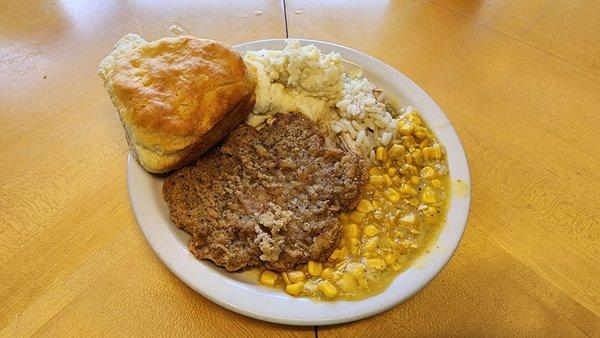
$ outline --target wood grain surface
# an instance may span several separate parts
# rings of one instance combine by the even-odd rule
[[[448,267],[421,293],[406,303],[376,317],[344,326],[319,328],[319,335],[406,335],[507,336],[522,335],[559,336],[600,335],[600,114],[600,3],[592,1],[399,1],[383,2],[361,1],[289,1],[287,5],[289,35],[336,42],[368,53],[404,72],[428,92],[449,116],[462,140],[471,166],[473,195],[472,210],[468,227],[461,245]]]
[[[600,1],[505,0],[299,1],[176,1],[104,2],[8,0],[0,4],[0,209],[0,336],[315,336],[600,336],[600,89]],[[453,123],[469,156],[473,187],[472,213],[461,246],[447,267],[431,284],[410,300],[378,316],[345,325],[314,328],[276,325],[250,319],[219,307],[188,288],[163,266],[145,241],[134,220],[127,197],[125,173],[127,147],[118,117],[94,69],[116,40],[127,32],[136,32],[148,39],[174,35],[169,28],[179,28],[190,34],[234,43],[276,37],[305,37],[343,44],[377,57],[408,75],[437,101]]]

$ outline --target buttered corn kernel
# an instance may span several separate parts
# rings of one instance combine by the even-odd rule
[[[333,275],[334,271],[331,267],[328,267],[322,270],[321,277],[327,280],[331,280],[333,279]]]
[[[363,219],[365,215],[365,214],[358,211],[355,211],[351,212],[349,217],[350,221],[357,223],[360,223]]]
[[[307,269],[309,274],[314,277],[316,277],[320,276],[323,270],[323,266],[322,263],[315,262],[313,261],[309,261],[307,265]]]
[[[397,258],[397,255],[393,253],[390,253],[384,256],[384,261],[385,261],[387,265],[393,265],[395,262]]]
[[[433,179],[432,178],[431,183],[435,188],[440,188],[442,184],[441,180],[437,179]]]
[[[405,215],[399,219],[399,223],[404,226],[412,226],[416,224],[416,216],[412,213],[410,213]]]
[[[436,175],[435,170],[432,168],[428,166],[426,166],[422,168],[420,172],[421,176],[422,177],[426,179],[431,179],[435,177]]]
[[[383,175],[385,182],[386,186],[390,186],[394,183],[393,182],[390,177],[389,175],[385,174]]]
[[[441,146],[437,143],[432,146],[434,153],[435,159],[441,159],[443,155]]]
[[[411,157],[412,157],[414,162],[420,165],[421,163],[422,165],[423,157],[422,159],[422,154],[421,150],[417,148],[418,149],[414,149],[411,153]]]
[[[318,289],[328,298],[333,298],[337,296],[338,292],[337,288],[330,282],[326,280],[325,280],[318,283]]]
[[[365,243],[363,247],[364,247],[365,251],[370,252],[374,252],[377,248],[378,244],[380,240],[378,237],[373,237],[368,240]]]
[[[388,199],[391,202],[395,203],[401,200],[401,196],[395,189],[390,187],[383,192],[383,194],[387,200]]]
[[[398,131],[401,135],[406,136],[410,135],[412,134],[414,130],[414,126],[413,123],[406,121],[406,123],[405,123],[399,127]]]
[[[404,155],[405,151],[405,147],[403,145],[397,144],[393,144],[388,151],[388,156],[391,158],[395,159],[399,158]]]
[[[430,147],[426,147],[422,149],[422,155],[425,160],[435,159],[435,151]]]
[[[364,214],[366,214],[372,211],[373,210],[373,206],[371,202],[369,200],[363,199],[357,204],[356,209],[356,210]]]
[[[409,114],[407,115],[407,119],[412,122],[418,125],[421,125],[422,123],[422,121],[417,114],[419,113],[415,110],[414,110]]]
[[[379,229],[375,226],[371,224],[365,227],[363,231],[365,235],[369,236],[370,237],[375,236],[379,231]]]
[[[301,295],[304,289],[304,283],[302,282],[297,282],[299,283],[289,284],[291,285],[286,285],[285,290],[288,294],[292,295],[297,297]]]
[[[410,195],[412,196],[417,195],[417,190],[411,185],[407,183],[404,184],[403,183],[400,189],[400,192],[406,195]]]
[[[374,167],[370,167],[368,170],[369,175],[378,175],[382,173],[380,169],[378,167],[372,166]]]
[[[306,277],[304,272],[302,271],[288,271],[290,272],[283,273],[282,276],[284,279],[284,281],[287,277],[286,283],[288,279],[289,281],[288,285],[289,284],[298,283],[296,282],[304,281]]]
[[[357,286],[355,280],[351,275],[346,273],[347,274],[343,274],[343,276],[335,283],[345,292],[350,292],[356,288]]]
[[[340,251],[339,249],[335,249],[332,253],[328,259],[332,261],[333,261],[337,260],[340,256]]]
[[[426,203],[435,203],[437,200],[435,195],[435,191],[429,187],[425,187],[422,192],[422,200]]]
[[[275,286],[276,282],[278,278],[278,274],[272,271],[268,270],[264,270],[261,274],[259,279],[262,284],[269,286]]]
[[[385,184],[385,180],[383,176],[381,175],[370,175],[369,178],[369,183],[376,186],[384,185]]]
[[[384,147],[378,147],[376,150],[375,156],[376,160],[381,161],[386,161],[387,159],[387,149]]]
[[[360,236],[361,231],[358,225],[358,224],[353,223],[349,223],[343,226],[343,236],[347,238],[357,237]]]
[[[392,178],[396,176],[397,170],[395,167],[391,167],[387,169],[387,175]]]
[[[367,267],[373,268],[379,270],[384,270],[386,266],[386,264],[384,260],[380,258],[372,258],[370,259],[366,259],[365,262]]]

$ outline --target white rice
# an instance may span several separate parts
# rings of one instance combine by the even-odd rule
[[[247,120],[248,124],[257,126],[265,122],[274,114],[282,112],[298,111],[317,123],[331,138],[336,144],[344,149],[357,152],[370,162],[374,159],[374,149],[379,146],[387,146],[396,139],[399,114],[411,111],[410,107],[403,108],[399,113],[394,112],[387,102],[385,94],[360,73],[354,76],[345,73],[339,54],[335,53],[324,55],[313,45],[301,46],[297,40],[290,40],[283,51],[268,51],[248,52],[245,56],[246,61],[255,65],[258,69],[259,83],[257,90],[257,104]],[[281,92],[283,95],[274,95]]]
[[[336,104],[335,113],[331,115],[329,123],[330,130],[335,134],[341,146],[346,149],[358,152],[369,160],[374,149],[379,146],[386,146],[396,138],[396,129],[399,117],[392,115],[393,111],[386,102],[383,92],[379,90],[360,73],[353,77],[344,74],[342,79],[344,84],[342,97]]]

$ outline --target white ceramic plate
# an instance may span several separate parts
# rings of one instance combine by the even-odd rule
[[[309,40],[301,40],[302,44],[313,43],[325,53],[337,50],[344,58],[347,69],[361,67],[368,79],[397,99],[401,105],[409,104],[417,108],[426,122],[446,148],[451,179],[463,182],[460,195],[452,195],[446,223],[427,254],[422,255],[411,267],[397,277],[385,292],[373,297],[359,301],[315,302],[311,300],[291,297],[280,291],[261,286],[257,282],[258,272],[229,273],[209,262],[197,260],[187,249],[189,235],[175,226],[169,218],[168,208],[162,197],[162,178],[150,174],[143,170],[130,155],[128,161],[128,188],[133,211],[142,231],[153,249],[168,268],[189,286],[207,298],[224,307],[247,316],[272,322],[297,325],[324,325],[348,322],[371,316],[386,310],[406,300],[420,290],[439,273],[449,260],[459,243],[466,225],[470,204],[470,175],[466,157],[459,139],[450,122],[432,98],[406,76],[388,65],[370,56],[346,47],[324,42]],[[286,43],[282,38],[250,42],[236,46],[239,51],[266,49],[282,49]]]

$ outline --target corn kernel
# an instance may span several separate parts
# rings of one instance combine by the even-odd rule
[[[281,275],[283,279],[287,286],[288,285],[293,283],[290,281],[288,275],[287,277],[287,273],[282,273]]]
[[[417,116],[418,112],[417,110],[413,110],[410,114],[407,115],[407,119],[415,124],[422,124],[422,122],[420,118]]]
[[[431,145],[431,142],[429,138],[427,138],[423,140],[419,145],[420,148],[422,149]]]
[[[412,213],[408,213],[408,214],[399,219],[400,224],[404,226],[411,226],[415,225],[416,221],[416,216]]]
[[[385,174],[383,175],[386,185],[389,186],[393,184],[393,183],[389,175]]]
[[[361,264],[354,263],[351,265],[349,264],[348,270],[353,277],[357,279],[362,278],[363,278],[365,273],[364,266]]]
[[[331,261],[335,261],[336,259],[340,258],[340,249],[335,249],[331,254],[331,256],[329,256],[329,260]]]
[[[301,294],[304,289],[304,284],[303,282],[299,282],[297,283],[291,284],[286,286],[285,289],[286,292],[291,295],[296,296],[296,297],[301,295]]]
[[[392,183],[396,185],[400,185],[402,183],[402,179],[398,176],[394,176],[393,178],[392,176]]]
[[[358,255],[360,251],[360,248],[359,247],[355,245],[356,246],[351,246],[350,249],[350,253],[353,255]]]
[[[399,158],[404,155],[405,149],[406,148],[402,145],[398,144],[393,144],[388,151],[388,156],[395,159]]]
[[[426,166],[422,168],[420,173],[422,178],[430,179],[434,178],[436,175],[435,170],[429,166]]]
[[[351,275],[347,274],[345,274],[335,283],[345,292],[350,292],[356,288],[356,283],[354,279]]]
[[[411,164],[413,163],[413,159],[411,155],[410,154],[406,154],[404,155],[405,163],[407,164]]]
[[[287,277],[291,284],[303,281],[305,280],[305,273],[302,271],[289,271],[289,272],[282,274],[284,278]]]
[[[384,270],[386,266],[386,264],[384,260],[380,258],[373,258],[369,259],[366,259],[365,262],[367,266],[378,270]]]
[[[373,166],[368,169],[369,176],[370,175],[378,175],[382,173],[380,169],[377,167]]]
[[[404,268],[404,264],[402,263],[396,263],[392,265],[392,270],[395,272],[397,272],[403,269]]]
[[[379,161],[386,161],[387,159],[387,151],[385,147],[378,147],[376,150],[375,158]]]
[[[413,159],[414,162],[418,164],[421,164],[423,159],[422,157],[422,153],[420,149],[414,149],[411,153],[411,155]]]
[[[415,139],[411,136],[402,136],[401,140],[402,140],[403,145],[409,148],[413,148],[416,144]]]
[[[278,278],[278,274],[272,271],[268,270],[264,270],[260,276],[259,281],[263,284],[269,286],[274,286]]]
[[[430,147],[426,147],[422,149],[422,154],[424,159],[428,160],[430,159],[434,159],[435,157],[435,151]]]
[[[413,123],[407,121],[406,123],[399,127],[398,131],[401,135],[406,136],[410,135],[412,134],[414,130],[414,126]]]
[[[356,246],[358,246],[360,242],[361,241],[357,238],[348,238],[348,239],[347,243],[349,247]]]
[[[373,185],[381,185],[385,184],[385,180],[383,176],[381,175],[370,175],[369,179],[369,183]]]
[[[427,133],[425,129],[426,128],[420,127],[416,127],[414,133],[414,135],[417,139],[422,140],[427,138]]]
[[[420,203],[420,201],[416,198],[412,198],[409,200],[409,204],[415,207],[417,207]]]
[[[343,228],[343,233],[344,237],[350,238],[355,237],[359,237],[360,235],[360,229],[358,225],[354,223],[347,223]]]
[[[338,281],[343,275],[343,273],[339,271],[334,271],[333,274],[332,280],[330,281],[334,282]]]
[[[342,247],[344,248],[340,249],[340,258],[345,258],[349,256],[349,251],[347,247]]]
[[[338,291],[336,287],[330,282],[326,280],[325,280],[318,283],[318,287],[321,292],[328,298],[333,298],[337,295]]]
[[[435,191],[429,187],[425,187],[422,192],[422,200],[427,203],[435,203],[436,201]]]
[[[365,243],[363,247],[366,251],[374,252],[377,248],[378,244],[380,240],[378,237],[373,237],[368,240]]]
[[[332,268],[330,267],[328,267],[324,269],[321,274],[321,277],[328,280],[332,280],[333,278],[333,272],[334,272]]]
[[[441,146],[437,143],[432,146],[434,153],[435,159],[441,159],[443,155]]]
[[[373,210],[373,206],[371,202],[369,200],[363,199],[357,204],[356,209],[358,211],[364,214],[366,214],[372,211]]]
[[[423,214],[425,222],[432,224],[436,222],[437,220],[438,215],[438,211],[436,207],[431,206],[429,207],[423,211]]]
[[[412,165],[407,163],[402,165],[401,169],[403,173],[416,173],[417,169]]]
[[[383,193],[386,199],[387,199],[391,202],[396,203],[401,200],[401,195],[393,188],[389,187],[391,188],[386,189]]]
[[[431,183],[435,188],[437,188],[441,187],[442,183],[441,180],[437,179],[433,179],[432,178]]]
[[[313,261],[309,261],[307,265],[307,269],[309,274],[314,277],[319,277],[323,269],[322,263],[315,262]]]
[[[417,190],[411,185],[407,183],[405,183],[401,185],[400,192],[406,195],[410,195],[414,196],[417,194]]]
[[[418,185],[420,181],[420,177],[418,176],[411,176],[410,181],[412,184],[417,185]]]
[[[388,266],[389,264],[390,266],[394,264],[397,258],[397,255],[393,253],[390,253],[384,256],[384,260]]]
[[[374,208],[374,209],[378,209],[382,208],[382,204],[379,202],[375,200],[374,201],[373,199],[372,204]]]
[[[366,226],[363,231],[367,236],[371,237],[376,235],[379,231],[376,226],[375,226],[371,224]]]
[[[393,177],[396,176],[397,170],[395,167],[391,167],[387,169],[387,174],[389,177]]]
[[[352,211],[349,217],[350,221],[357,223],[360,223],[364,217],[365,215],[366,214],[356,211]]]

